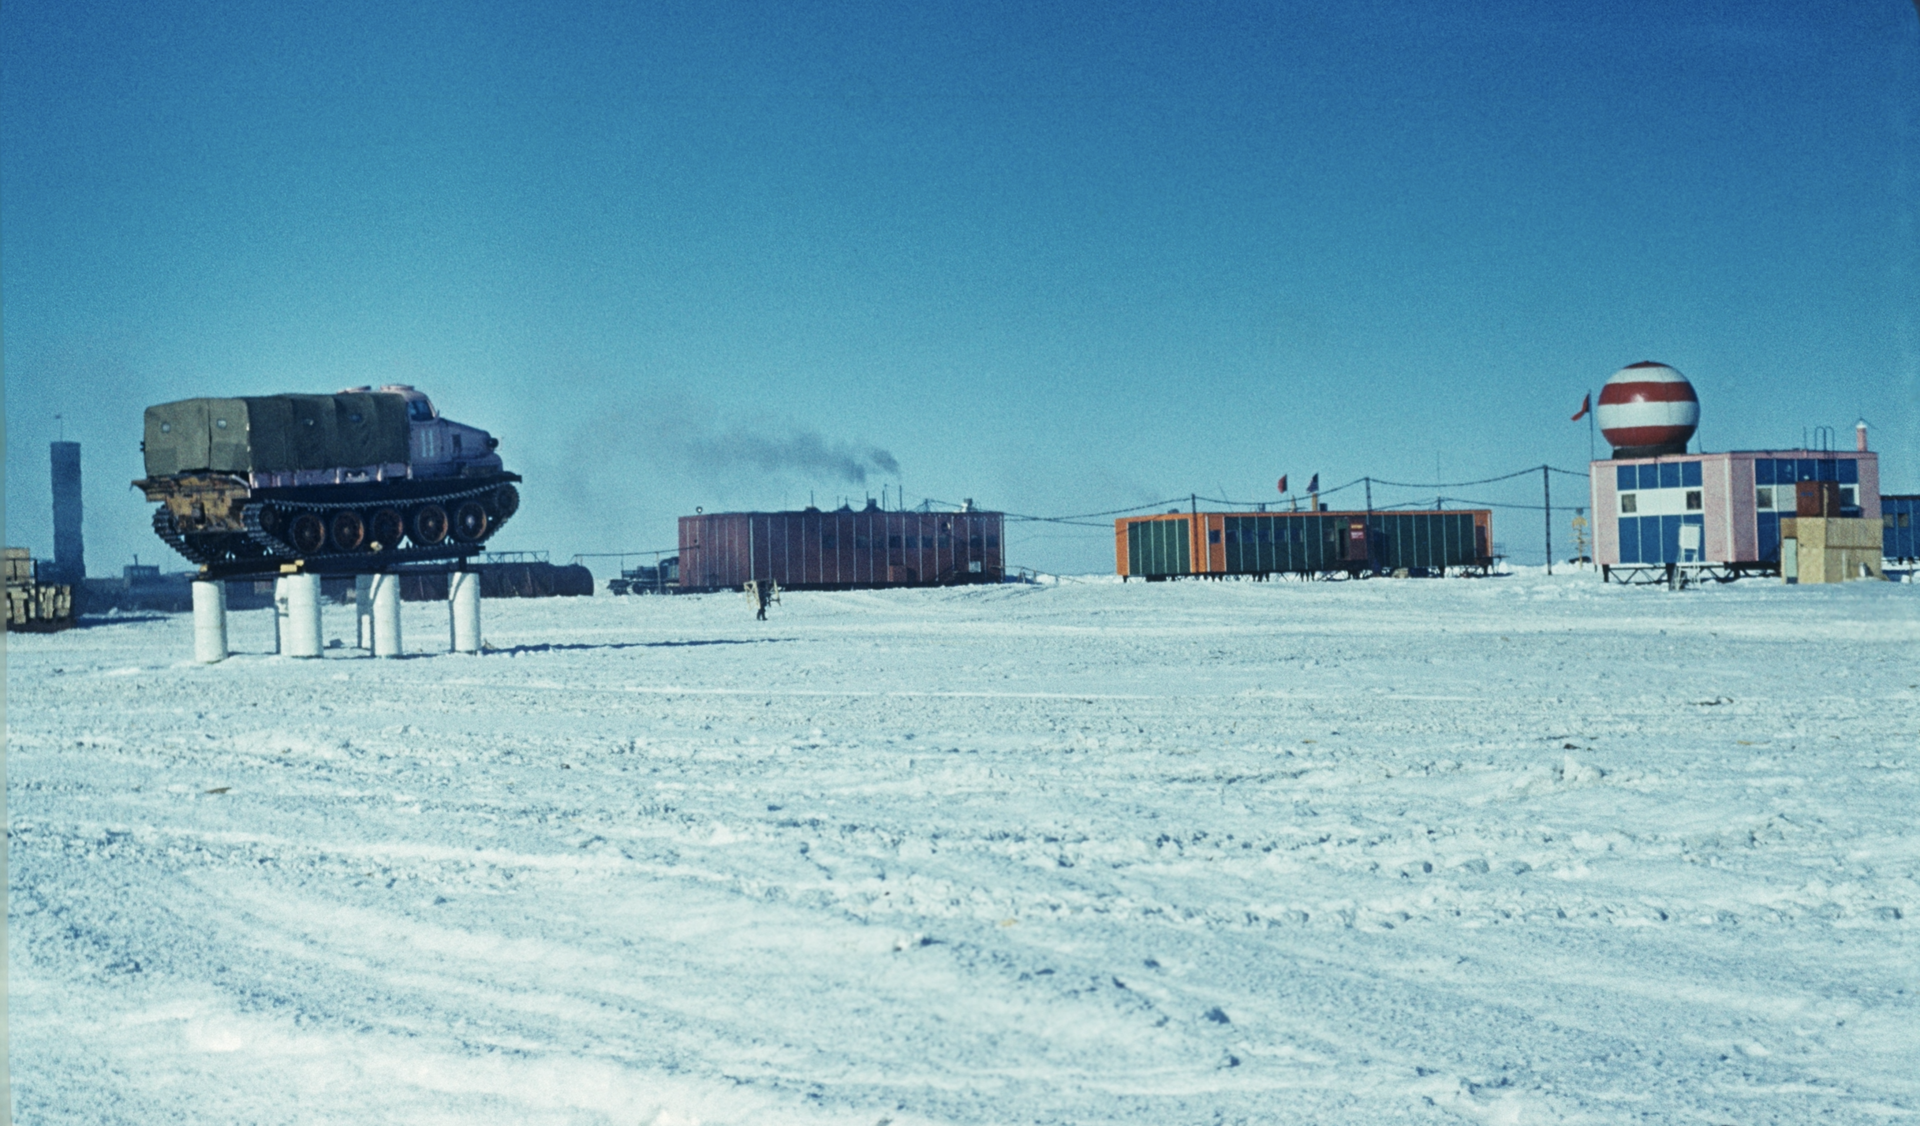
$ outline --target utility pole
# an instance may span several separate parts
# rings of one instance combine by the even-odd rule
[[[1366,510],[1365,531],[1367,538],[1367,560],[1369,571],[1373,569],[1372,541],[1373,521],[1372,523],[1373,509],[1371,497],[1371,477],[1364,477]]]
[[[1542,476],[1545,519],[1546,573],[1550,576],[1552,572],[1552,541],[1551,532],[1552,526],[1550,484],[1550,468],[1544,464],[1541,468]]]
[[[1190,542],[1193,546],[1198,559],[1202,561],[1201,565],[1203,574],[1210,563],[1205,538],[1201,531],[1197,515],[1197,493],[1190,494],[1191,515],[1191,525]]]

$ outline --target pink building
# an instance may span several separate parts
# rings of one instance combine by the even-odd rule
[[[1812,492],[1837,493],[1838,509],[1833,515],[1880,519],[1877,454],[1864,450],[1842,452],[1809,450],[1743,451],[1604,460],[1590,463],[1590,483],[1596,560],[1610,579],[1613,571],[1667,570],[1668,565],[1725,574],[1778,571],[1780,555],[1780,518],[1796,516],[1796,495],[1810,492],[1799,483],[1815,481]]]

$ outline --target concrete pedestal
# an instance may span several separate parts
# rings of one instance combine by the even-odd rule
[[[476,653],[481,649],[480,577],[477,573],[468,571],[454,571],[449,576],[449,591],[451,643],[452,650],[457,653]]]
[[[194,642],[195,660],[201,663],[218,663],[229,656],[227,632],[225,583],[195,580],[191,585],[194,623]]]
[[[403,655],[401,631],[401,603],[398,575],[380,574],[372,577],[371,601],[372,605],[372,650],[375,657],[397,658]]]
[[[372,587],[374,575],[355,575],[355,601],[357,628],[357,648],[371,652],[373,645],[372,604]]]
[[[288,607],[287,582],[285,576],[275,577],[273,589],[273,598],[275,637],[275,653],[283,656],[287,655],[287,627]]]
[[[322,656],[321,583],[317,575],[298,574],[285,577],[287,610],[285,620],[282,651],[283,655],[298,658],[318,658]]]

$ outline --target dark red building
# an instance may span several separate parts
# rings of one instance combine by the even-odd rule
[[[687,592],[739,589],[745,582],[773,580],[786,589],[840,589],[997,583],[1004,579],[1003,513],[975,511],[949,512],[885,511],[871,504],[865,509],[709,514],[682,517],[679,522],[680,590]]]

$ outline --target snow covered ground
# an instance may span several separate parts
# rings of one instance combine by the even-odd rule
[[[444,608],[407,605],[407,661],[276,659],[266,612],[234,615],[235,660],[193,667],[187,618],[150,619],[6,640],[12,1096],[21,1122],[389,1123],[1682,1122],[1907,1122],[1920,1110],[1920,588],[1881,584],[1789,589],[1761,581],[1674,594],[1536,574],[1488,581],[1061,585],[789,596],[762,624],[740,596],[488,602],[486,656],[444,656]],[[328,635],[351,638],[351,610],[329,607]]]

